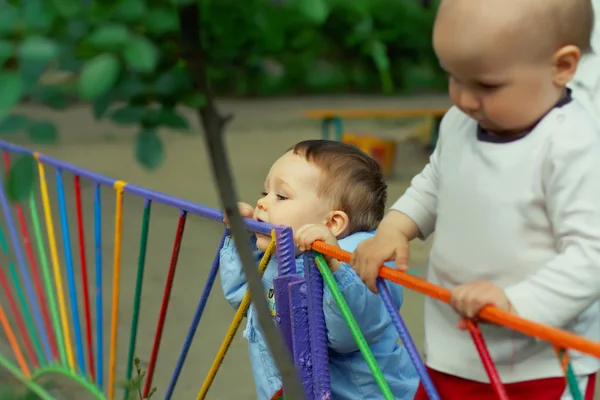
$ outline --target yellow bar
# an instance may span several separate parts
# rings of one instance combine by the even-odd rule
[[[70,336],[70,332],[67,314],[61,273],[52,215],[51,211],[47,185],[45,174],[45,169],[43,163],[39,161],[39,154],[34,152],[34,156],[37,161],[40,183],[40,187],[45,218],[49,245],[54,276],[56,289],[59,305],[59,311],[62,327],[64,334],[64,339],[68,363],[71,370],[75,372],[72,347]]]
[[[109,368],[108,391],[108,400],[114,400],[114,393],[116,361],[117,340],[119,300],[121,245],[122,225],[123,203],[124,188],[127,182],[122,181],[118,181],[113,184],[116,191],[115,231],[114,238],[113,282],[111,334]]]
[[[206,396],[231,344],[251,303],[250,294],[250,290],[248,289],[235,315],[228,331],[214,360],[212,365],[198,394],[196,400],[203,400]],[[272,239],[259,264],[259,275],[262,276],[271,258],[276,246],[276,237],[275,230],[272,230],[271,235]]]

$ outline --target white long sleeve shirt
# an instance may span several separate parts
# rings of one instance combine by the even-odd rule
[[[600,341],[600,239],[600,131],[580,103],[569,97],[554,108],[525,136],[504,140],[484,131],[473,120],[456,108],[449,110],[441,124],[440,139],[428,165],[414,178],[410,188],[391,208],[406,214],[417,223],[423,236],[435,235],[428,271],[428,281],[449,289],[476,280],[487,280],[503,287],[519,315],[527,319],[572,331],[595,341]],[[446,304],[427,297],[425,305],[425,348],[427,365],[436,370],[476,381],[489,382],[468,332],[457,330],[458,315]],[[502,327],[481,324],[482,333],[504,383],[564,375],[551,345]],[[587,375],[599,369],[598,359],[570,351],[573,366],[577,375]]]

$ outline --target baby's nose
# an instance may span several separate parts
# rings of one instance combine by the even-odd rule
[[[263,197],[259,199],[257,203],[258,208],[259,208],[266,211],[268,207],[267,206],[267,202],[266,197]]]
[[[463,90],[460,95],[460,108],[464,110],[471,111],[476,111],[480,109],[480,103],[478,99],[474,94],[469,91]]]

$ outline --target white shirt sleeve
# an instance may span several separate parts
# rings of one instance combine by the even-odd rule
[[[573,123],[570,128],[559,133],[563,138],[552,143],[549,148],[544,180],[547,213],[552,225],[557,255],[543,267],[522,281],[506,289],[506,294],[520,316],[532,320],[553,326],[564,327],[568,324],[600,297],[600,133],[586,124]]]

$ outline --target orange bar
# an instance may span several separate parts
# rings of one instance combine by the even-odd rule
[[[503,311],[493,306],[485,306],[477,317],[485,320],[549,342],[556,346],[576,350],[600,358],[600,344],[566,331],[530,321],[512,314]],[[412,276],[398,270],[382,266],[379,273],[380,277],[400,284],[406,287],[446,303],[450,302],[450,291],[421,279]],[[320,241],[312,243],[312,249],[326,255],[348,263],[352,254],[336,247],[328,245]]]

